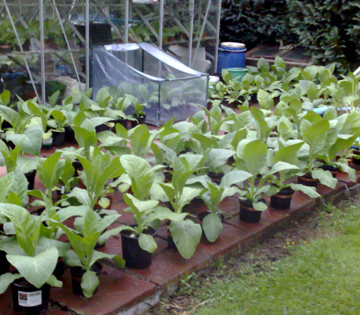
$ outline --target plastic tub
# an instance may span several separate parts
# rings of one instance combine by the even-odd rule
[[[217,68],[217,73],[221,73],[222,69],[233,68],[237,67],[238,68],[245,68],[246,64],[246,54],[245,56],[246,49],[245,44],[241,43],[229,42],[221,43],[219,50]]]
[[[248,70],[245,68],[227,68],[226,70],[231,74],[232,78],[232,79],[236,79],[235,81],[241,82],[243,78],[247,72]]]

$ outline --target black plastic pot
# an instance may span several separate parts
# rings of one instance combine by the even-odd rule
[[[56,147],[60,147],[64,145],[65,139],[65,132],[53,132],[52,134],[53,138],[52,145]]]
[[[61,259],[63,258],[59,257],[58,260],[57,264],[53,273],[53,275],[57,278],[61,277],[64,273],[65,267],[65,262]]]
[[[53,140],[52,138],[45,140],[43,138],[42,143],[41,149],[44,150],[48,150],[52,149],[53,144]]]
[[[123,231],[120,233],[122,242],[122,251],[123,255],[122,255],[126,262],[126,267],[136,269],[144,269],[150,266],[152,262],[152,254],[140,248],[138,240],[138,236],[131,231]],[[143,233],[155,236],[156,232],[153,228],[149,227]]]
[[[86,271],[82,268],[77,266],[75,267],[70,267],[70,271],[72,280],[72,289],[74,294],[78,296],[84,296],[83,291],[81,287],[82,277]],[[102,266],[100,263],[94,263],[91,268],[91,270],[95,272],[98,277],[101,274]],[[94,294],[95,294],[97,290],[95,290]]]
[[[169,167],[166,167],[164,170],[164,177],[165,175],[164,183],[167,183],[172,181],[172,173],[169,173],[173,171],[173,168]]]
[[[96,133],[99,133],[103,131],[111,130],[111,127],[110,127],[105,124],[101,124],[103,125],[99,125],[95,127]]]
[[[360,159],[356,159],[354,156],[352,162],[357,165],[360,165]],[[353,150],[353,154],[358,155],[360,155],[360,151],[358,150]]]
[[[223,179],[224,173],[218,173],[212,172],[208,172],[207,176],[208,175],[211,178],[212,182],[219,184],[220,184],[222,177]]]
[[[337,172],[339,171],[339,167],[325,164],[326,165],[322,165],[320,168],[326,171],[330,171],[333,177],[336,178]]]
[[[145,124],[146,116],[146,115],[138,117],[136,116],[132,116],[138,120],[133,120],[129,121],[131,122],[131,128],[133,128],[137,126],[138,125]]]
[[[128,124],[129,120],[125,119],[121,119],[117,120],[113,123],[115,123],[115,127],[117,123],[121,124],[125,129],[128,129]],[[114,126],[114,132],[116,131]]]
[[[239,200],[240,206],[240,219],[242,222],[251,223],[257,223],[260,221],[261,217],[262,211],[258,211],[253,208],[252,203],[251,201],[247,200]],[[260,200],[263,201],[265,200]]]
[[[286,210],[290,208],[292,196],[294,193],[293,189],[290,187],[289,187],[281,189],[276,195],[271,196],[270,202],[270,206],[275,209],[280,210]]]
[[[314,187],[316,188],[318,184],[319,180],[317,179],[312,178],[311,174],[306,174],[302,176],[298,176],[298,183],[303,185],[305,186]]]
[[[4,274],[8,272],[9,272],[9,263],[6,258],[6,252],[5,252],[1,250],[0,251],[0,275]]]
[[[34,170],[29,172],[25,174],[24,174],[28,182],[28,190],[33,190],[34,188],[35,178],[36,174],[36,170]]]
[[[73,166],[75,170],[74,175],[75,177],[79,176],[79,175],[78,171],[82,171],[83,169],[83,167],[80,161],[76,159],[76,161],[75,159],[72,163],[72,167]]]
[[[166,246],[170,249],[175,249],[176,247],[176,245],[171,234],[171,233],[169,229],[169,224],[171,223],[168,223],[167,226],[167,242],[168,246]]]
[[[39,314],[46,311],[48,307],[49,299],[50,286],[47,284],[44,285],[39,289],[27,282],[25,279],[21,278],[22,279],[15,280],[11,285],[12,296],[13,304],[13,310],[18,314],[27,314],[32,315]]]
[[[69,142],[70,143],[76,144],[77,142],[75,138],[75,134],[73,129],[71,128],[73,127],[67,126],[65,128],[65,141]]]

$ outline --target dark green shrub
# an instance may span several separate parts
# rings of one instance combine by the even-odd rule
[[[287,19],[286,0],[225,0],[223,3],[223,14],[221,24],[221,32],[220,36],[222,41],[244,42],[249,50],[259,44],[266,43],[278,43],[282,39],[287,44],[293,42],[297,38],[291,32]]]
[[[305,0],[299,1],[291,0],[287,0],[288,6],[289,18],[292,29],[299,37],[299,44],[307,48],[308,54],[311,55],[315,63],[322,65],[335,62],[339,71],[344,72],[350,69],[352,63],[351,69],[355,70],[355,63],[360,60],[360,3],[356,0],[349,1],[343,0]]]

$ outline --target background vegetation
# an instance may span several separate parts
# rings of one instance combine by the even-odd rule
[[[246,43],[248,50],[262,43],[277,43],[283,39],[285,44],[296,43],[306,48],[307,53],[311,56],[316,64],[323,65],[335,62],[339,71],[345,73],[350,69],[355,70],[360,61],[360,2],[353,0],[306,0],[302,1],[292,0],[225,0],[221,29],[222,29],[221,39]]]

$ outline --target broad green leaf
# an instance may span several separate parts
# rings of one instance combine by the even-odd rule
[[[48,278],[47,283],[48,284],[53,287],[62,287],[63,283],[61,281],[57,280],[55,276],[53,275],[52,275]]]
[[[158,205],[159,201],[155,200],[149,200],[143,201],[139,200],[133,196],[129,194],[124,194],[124,198],[125,202],[129,205],[134,212],[134,213],[139,212],[145,212],[149,210],[153,209]]]
[[[330,128],[330,123],[326,120],[322,120],[318,122],[313,124],[304,130],[302,136],[303,136],[303,140],[312,148],[314,154],[316,154],[322,150],[326,143],[326,135]]]
[[[37,168],[37,173],[42,182],[48,190],[48,192],[52,191],[55,186],[59,181],[59,179],[63,171],[63,167],[62,163],[59,162],[61,156],[61,152],[56,152],[48,157],[47,159],[43,161],[39,160],[39,164]]]
[[[240,183],[243,182],[253,176],[253,175],[245,171],[239,170],[233,170],[233,171],[226,173],[222,179],[221,180],[220,187],[225,188],[229,187],[236,183]]]
[[[0,192],[1,190],[0,198],[0,202],[2,203],[6,202],[6,200],[8,193],[9,193],[14,181],[14,173],[12,172],[0,177]]]
[[[121,164],[125,170],[125,171],[129,176],[131,180],[132,188],[134,195],[137,199],[144,200],[149,194],[150,189],[154,181],[155,175],[154,171],[152,170],[151,166],[147,161],[140,157],[132,155],[124,155],[120,157]]]
[[[181,212],[181,211],[185,205],[189,204],[194,198],[199,196],[201,192],[201,190],[199,189],[188,187],[184,187],[180,195],[176,201],[175,202],[177,209],[175,209],[175,212]]]
[[[295,165],[280,161],[275,164],[274,164],[268,174],[274,174],[278,172],[288,171],[292,170],[296,170],[300,171],[299,167],[298,167]]]
[[[3,91],[0,95],[1,106],[2,105],[3,105],[7,106],[9,104],[10,100],[11,94],[9,90],[7,90]]]
[[[93,294],[95,290],[98,286],[99,285],[99,281],[97,276],[96,273],[90,270],[87,270],[84,274],[82,278],[81,287],[83,291],[85,297],[89,298],[92,297]]]
[[[12,141],[15,145],[21,142],[21,149],[26,153],[28,153],[37,156],[39,155],[42,143],[42,137],[43,133],[42,129],[40,125],[34,124],[36,125],[31,125],[24,130],[23,134],[13,134],[8,136],[8,139]]]
[[[196,248],[200,241],[202,233],[201,226],[197,224],[190,220],[186,220],[178,222],[170,222],[169,228],[175,244],[179,252],[183,258],[188,259],[195,253]]]
[[[140,248],[150,253],[152,253],[157,249],[157,245],[153,237],[153,236],[147,234],[141,233],[138,240]]]
[[[304,193],[310,197],[311,198],[317,198],[321,196],[316,192],[316,188],[314,187],[307,186],[300,184],[290,184],[290,187],[295,191],[300,191]]]
[[[223,228],[223,225],[218,215],[214,213],[208,213],[210,214],[206,215],[202,223],[202,225],[205,235],[209,242],[213,242],[219,237],[221,232]]]
[[[23,276],[19,274],[6,273],[0,276],[0,294],[6,293],[5,292],[10,284],[14,282],[17,279],[19,279],[23,277]]]
[[[266,144],[259,140],[255,140],[250,142],[245,145],[243,153],[244,163],[246,169],[244,169],[250,173],[250,174],[255,175],[259,174],[260,172],[264,167],[266,163],[267,155],[267,148]]]
[[[58,252],[56,248],[51,248],[33,257],[28,256],[8,255],[6,256],[9,263],[13,265],[24,278],[30,283],[36,287],[39,288],[45,284],[48,280],[52,274],[55,269],[57,263],[58,257]]]
[[[252,204],[254,209],[258,211],[266,211],[268,207],[264,202],[253,202],[253,204]]]
[[[333,177],[330,171],[325,171],[321,169],[314,169],[316,170],[312,170],[311,174],[314,179],[318,179],[320,182],[320,183],[333,189],[335,188],[337,183],[337,179]]]
[[[14,225],[15,230],[17,239],[19,244],[22,248],[29,256],[34,256],[37,244],[40,234],[40,230],[41,222],[39,217],[32,216],[27,210],[19,206],[10,204],[2,203],[0,206],[0,213],[4,215],[9,218]]]
[[[147,155],[149,147],[148,145],[148,141],[150,137],[150,133],[148,129],[147,125],[144,124],[137,127],[134,132],[131,136],[130,138],[130,142],[131,148],[134,154],[140,157],[144,157]]]

